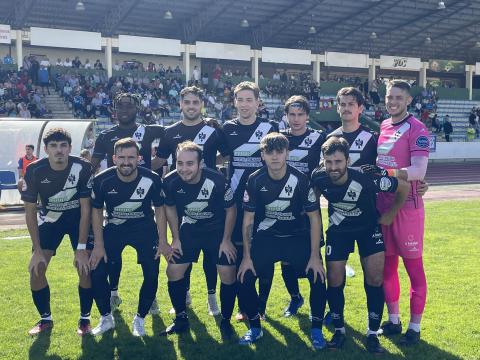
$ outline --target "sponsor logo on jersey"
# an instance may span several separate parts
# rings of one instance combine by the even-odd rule
[[[382,239],[378,239],[376,242],[377,245],[383,244],[383,243]]]
[[[47,184],[51,183],[50,179],[49,181],[48,178],[46,178],[40,182],[43,184]],[[26,186],[26,182],[24,181],[25,186]]]
[[[429,141],[428,137],[421,135],[423,136],[419,136],[416,141],[416,145],[421,148],[429,148]]]
[[[234,131],[233,132],[228,135],[236,136],[239,135]]]
[[[260,190],[260,191],[265,192],[269,191],[263,186]]]
[[[179,134],[177,134],[177,135],[172,138],[174,139],[180,139],[183,137]]]
[[[181,194],[185,194],[185,191],[183,189],[179,189],[178,191],[177,189],[177,193]]]
[[[379,186],[382,191],[385,191],[391,188],[392,184],[391,180],[387,177],[383,177],[380,179],[380,183]]]
[[[114,189],[112,189],[112,190],[107,193],[109,194],[118,194],[118,192]]]

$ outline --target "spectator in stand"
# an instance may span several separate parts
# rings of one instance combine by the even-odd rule
[[[202,79],[202,85],[204,88],[208,88],[209,82],[209,80],[208,73],[204,73]]]
[[[49,73],[48,68],[43,65],[42,65],[38,71],[38,77],[39,83],[41,87],[42,91],[42,95],[45,96],[45,88],[47,89],[48,95],[50,95],[49,86]]]
[[[75,68],[81,68],[82,64],[78,56],[76,56],[74,60],[72,62],[72,67]]]
[[[97,59],[94,65],[94,69],[101,70],[103,70],[103,66],[99,59]]]
[[[120,71],[122,68],[122,66],[120,65],[118,60],[115,60],[115,64],[113,66],[113,70],[118,71]]]
[[[435,133],[439,133],[441,131],[441,127],[438,119],[438,115],[436,114],[434,114],[432,118],[432,122],[431,126]]]
[[[221,68],[219,64],[216,64],[215,69],[214,69],[212,77],[213,81],[213,88],[216,89],[220,80],[222,73],[222,72]]]
[[[57,58],[57,60],[55,64],[55,66],[59,67],[63,67],[64,65],[64,64],[61,59],[62,58]]]
[[[31,64],[30,60],[28,56],[25,56],[23,59],[23,64],[22,62],[23,70],[28,72],[30,68]]]
[[[444,132],[446,141],[449,142],[450,142],[450,135],[453,131],[453,127],[450,121],[449,115],[446,115],[445,118],[444,122],[443,127]]]
[[[32,80],[35,85],[38,85],[38,72],[40,68],[40,65],[35,56],[32,56],[30,61],[31,61],[30,71],[29,74]]]
[[[49,61],[49,58],[48,57],[44,57],[40,62],[40,67],[42,67],[49,68],[51,65]]]
[[[64,67],[72,68],[73,66],[73,64],[71,60],[67,57],[64,63],[63,64]]]
[[[175,74],[182,74],[182,70],[180,69],[179,65],[177,65],[174,71]]]
[[[280,81],[280,73],[277,71],[275,71],[273,75],[273,80],[276,81]]]
[[[201,79],[201,73],[199,69],[198,70],[198,66],[194,66],[194,68],[192,74],[192,80],[197,81],[195,82],[199,82]]]
[[[26,118],[24,119],[30,118],[32,117],[30,112],[27,107],[27,105],[23,102],[19,104],[19,117],[22,118]]]
[[[8,65],[12,65],[14,63],[13,60],[13,59],[10,54],[6,54],[4,58],[3,59],[3,64]]]

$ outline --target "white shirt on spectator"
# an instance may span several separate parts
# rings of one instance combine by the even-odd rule
[[[121,70],[121,65],[118,64],[114,64],[113,66],[113,70],[117,71]]]
[[[50,65],[50,64],[49,60],[45,59],[43,59],[42,61],[41,59],[40,66],[49,67]]]
[[[91,69],[92,66],[90,62],[86,63],[84,65],[85,70],[86,69]]]
[[[57,61],[55,65],[58,66],[64,66],[64,63],[61,61]]]
[[[149,98],[143,98],[141,102],[142,106],[146,108],[149,107],[150,103],[151,102],[147,99]]]
[[[196,81],[200,81],[201,75],[201,73],[199,69],[197,68],[196,67],[193,71],[193,79]]]
[[[65,61],[63,65],[63,66],[68,67],[72,67],[73,66],[71,61]]]

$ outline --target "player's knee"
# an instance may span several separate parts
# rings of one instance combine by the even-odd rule
[[[166,270],[166,274],[169,281],[177,281],[183,278],[185,273],[185,267],[181,266],[178,264],[173,264],[169,263]]]
[[[369,273],[365,275],[365,279],[367,284],[371,286],[377,287],[382,286],[383,282],[383,272],[372,272],[374,273]]]
[[[246,285],[254,283],[252,284],[254,284],[256,280],[256,278],[252,271],[251,270],[247,270],[244,275],[243,280],[243,284]]]
[[[227,285],[231,285],[232,284],[236,281],[236,270],[235,266],[222,266],[218,265],[217,268],[220,278],[221,282]]]
[[[345,275],[345,267],[343,266],[332,266],[328,265],[327,278],[329,287],[330,286],[337,287],[342,285],[344,283]]]

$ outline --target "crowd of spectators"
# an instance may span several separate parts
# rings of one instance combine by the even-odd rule
[[[39,83],[33,80],[28,71],[0,70],[0,117],[42,118],[52,118],[51,112],[47,111],[46,104],[38,86]]]

